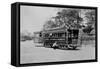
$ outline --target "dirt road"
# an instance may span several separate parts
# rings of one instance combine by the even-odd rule
[[[84,46],[84,45],[78,50],[62,50],[58,49],[54,50],[53,48],[46,48],[41,45],[40,45],[36,47],[34,43],[32,42],[34,41],[24,41],[26,42],[21,42],[21,54],[20,55],[21,63],[36,63],[45,62],[49,62],[64,61],[68,61],[79,60],[83,60],[94,59],[95,57],[95,46],[91,46],[92,44],[89,46]]]

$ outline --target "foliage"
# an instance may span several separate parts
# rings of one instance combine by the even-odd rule
[[[64,9],[61,11],[57,12],[57,16],[53,17],[52,18],[51,20],[47,21],[46,25],[45,26],[46,28],[50,28],[59,27],[63,25],[66,27],[70,27],[69,28],[73,27],[76,28],[74,27],[80,28],[80,23],[82,20],[82,19],[79,15],[79,10],[75,10],[69,9],[68,10]],[[52,19],[55,19],[55,21],[52,21]]]
[[[87,19],[88,20],[87,25],[83,30],[84,33],[88,33],[89,34],[95,27],[95,11],[93,10],[91,11],[86,13],[85,16]]]
[[[21,41],[32,40],[32,38],[33,38],[29,32],[24,32],[20,34],[21,40]]]
[[[83,31],[85,33],[89,34],[94,28],[92,26],[88,26],[84,28]]]
[[[57,12],[56,16],[53,17],[49,20],[48,20],[44,26],[44,29],[52,28],[50,29],[63,26],[67,28],[79,28],[77,29],[82,28],[83,29],[84,34],[85,33],[89,33],[94,29],[95,25],[95,11],[94,10],[82,9],[62,9],[62,10]],[[87,25],[83,25],[82,22],[86,22],[85,24]],[[83,18],[80,14],[83,14],[84,16]],[[86,12],[84,14],[81,12]],[[83,21],[84,19],[85,18],[86,18],[85,21]],[[85,27],[83,28],[81,27]]]

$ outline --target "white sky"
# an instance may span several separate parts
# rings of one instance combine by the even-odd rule
[[[57,8],[50,7],[46,7],[32,6],[21,6],[21,12],[20,10],[21,14],[21,32],[27,31],[31,33],[38,31],[40,31],[43,27],[44,23],[50,18],[53,16],[55,16],[58,10]]]

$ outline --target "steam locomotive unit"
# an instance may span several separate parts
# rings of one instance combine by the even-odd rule
[[[49,47],[54,48],[56,45],[56,48],[60,48],[73,49],[77,49],[77,47],[81,47],[81,40],[80,29],[74,29],[76,28],[71,29],[60,28],[56,29],[45,30],[39,34],[42,35],[42,40],[43,38],[42,42],[43,40],[43,46],[45,47]]]

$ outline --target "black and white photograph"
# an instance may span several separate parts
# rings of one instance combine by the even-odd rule
[[[90,60],[95,60],[96,54],[96,33],[96,18],[96,13],[95,9],[73,8],[68,7],[64,8],[56,7],[36,6],[32,6],[22,5],[20,7],[20,64],[37,63],[54,62],[72,61]]]

